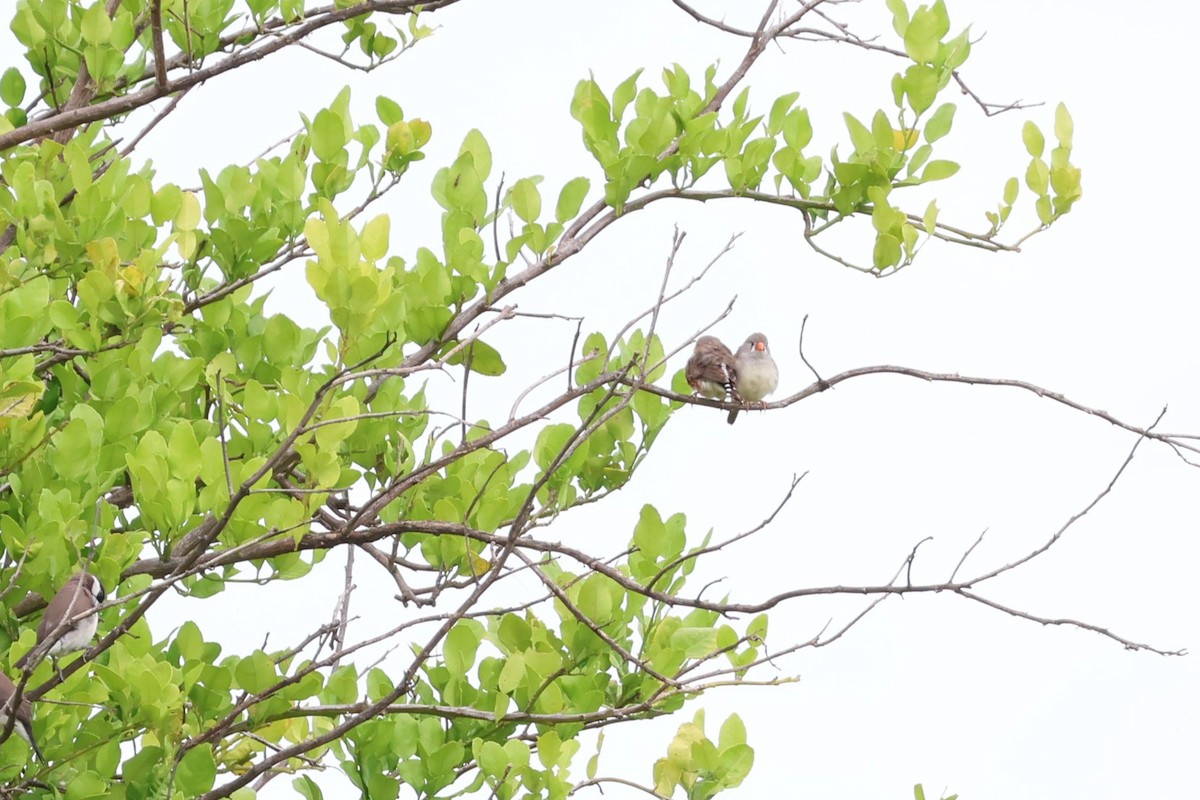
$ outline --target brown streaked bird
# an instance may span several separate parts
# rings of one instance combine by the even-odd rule
[[[756,332],[750,335],[738,350],[734,360],[735,374],[734,389],[748,409],[750,404],[759,403],[777,388],[779,379],[778,368],[768,350],[767,338],[764,334]],[[738,414],[739,409],[734,409],[729,412],[727,422],[733,425]]]
[[[71,577],[50,601],[38,627],[37,641],[40,645],[64,622],[86,611],[96,609],[106,596],[102,584],[96,576],[85,573],[77,573]],[[49,648],[48,655],[54,657],[88,647],[97,629],[98,619],[97,614],[90,614],[73,622],[70,626]]]
[[[45,759],[36,743],[33,736],[32,723],[32,707],[30,701],[27,697],[22,696],[17,706],[12,730],[28,743],[36,757],[44,763]],[[16,692],[16,684],[5,674],[0,672],[0,733],[8,726],[11,702]]]
[[[685,368],[685,377],[690,387],[696,392],[706,397],[717,399],[724,399],[728,396],[733,396],[735,375],[733,354],[726,345],[714,336],[708,335],[699,338]]]

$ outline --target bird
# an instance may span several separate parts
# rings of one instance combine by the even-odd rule
[[[727,346],[714,336],[707,335],[699,338],[685,368],[685,377],[690,387],[696,392],[706,397],[721,399],[734,394],[734,356]]]
[[[45,759],[34,739],[32,727],[32,707],[30,701],[27,697],[22,697],[16,709],[13,730],[28,743],[38,759],[44,763]],[[16,692],[16,687],[13,681],[4,673],[0,673],[0,732],[8,727],[11,710],[10,706]]]
[[[61,624],[86,611],[96,609],[106,596],[103,586],[96,576],[86,573],[77,573],[67,580],[50,601],[37,630],[37,642],[40,646]],[[88,647],[97,629],[98,617],[94,613],[74,621],[58,639],[51,644],[47,652],[52,658]]]
[[[768,350],[767,338],[764,334],[757,332],[750,335],[737,351],[734,362],[735,375],[734,386],[737,395],[744,404],[759,403],[777,388],[779,379],[778,368]],[[735,408],[728,413],[727,422],[732,425],[735,421],[739,410]]]

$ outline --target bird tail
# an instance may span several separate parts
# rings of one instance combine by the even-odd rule
[[[721,368],[725,378],[723,384],[727,394],[728,398],[734,402],[741,402],[741,398],[736,387],[736,370],[730,365],[722,363]],[[738,409],[734,409],[729,412],[727,419],[727,423],[732,425],[734,423],[738,413]]]
[[[723,377],[722,384],[727,396],[733,398],[737,398],[737,393],[735,383],[734,370],[727,364],[721,364],[721,370]]]
[[[37,759],[44,764],[48,763],[44,755],[37,744],[34,738],[31,725],[27,732],[22,729],[20,722],[17,722],[18,728],[23,733],[22,738],[26,739]]]

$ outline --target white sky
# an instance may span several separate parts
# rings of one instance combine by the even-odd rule
[[[982,229],[1007,176],[1025,174],[1019,126],[1031,117],[1049,134],[1055,102],[1066,101],[1075,119],[1075,162],[1084,168],[1084,199],[1068,218],[1012,256],[932,244],[905,273],[879,281],[821,259],[803,245],[798,214],[741,203],[667,205],[623,219],[563,269],[514,297],[522,309],[587,315],[585,329],[612,332],[655,297],[674,223],[689,234],[674,277],[678,283],[703,267],[733,232],[745,235],[702,284],[668,309],[659,329],[673,343],[714,317],[736,293],[737,307],[715,332],[735,346],[753,329],[769,334],[783,377],[778,397],[796,392],[811,380],[795,349],[801,316],[809,314],[806,355],[824,375],[871,363],[1026,380],[1142,425],[1170,405],[1161,429],[1200,433],[1200,325],[1189,311],[1199,287],[1189,192],[1200,177],[1192,154],[1197,115],[1190,94],[1197,12],[1179,3],[1139,14],[1125,3],[949,0],[952,26],[986,34],[966,66],[967,81],[985,99],[1046,101],[1047,106],[988,120],[965,98],[941,152],[964,163],[960,176],[935,188],[944,221]],[[1200,788],[1200,670],[1195,659],[1132,653],[1094,634],[1018,621],[950,596],[887,600],[838,644],[789,658],[758,676],[800,675],[799,685],[714,693],[674,718],[610,729],[600,770],[650,784],[650,766],[694,708],[706,707],[711,736],[732,710],[744,716],[757,760],[750,778],[727,798],[906,798],[918,781],[934,796],[945,787],[968,800],[1195,796]],[[799,586],[884,583],[922,537],[913,581],[942,581],[983,528],[990,531],[963,571],[1005,564],[1045,540],[1105,486],[1134,441],[1108,424],[1012,389],[931,385],[896,377],[868,377],[781,411],[748,414],[730,428],[719,413],[694,407],[679,412],[636,480],[611,501],[568,516],[549,536],[606,555],[624,546],[642,503],[688,514],[690,536],[727,536],[757,524],[783,496],[792,473],[810,473],[774,525],[698,571],[694,586],[724,576],[710,592],[749,601]],[[570,176],[600,180],[568,111],[573,85],[591,69],[606,91],[640,66],[655,86],[662,67],[679,61],[700,81],[704,66],[719,58],[724,76],[742,55],[743,43],[699,27],[665,0],[601,4],[545,0],[520,4],[468,2],[429,17],[441,30],[390,67],[366,77],[296,50],[200,88],[140,149],[167,179],[194,186],[196,168],[248,160],[352,83],[358,122],[370,119],[375,94],[385,93],[434,126],[429,156],[379,208],[392,214],[392,252],[409,257],[420,244],[439,250],[438,214],[427,184],[474,126],[492,143],[495,176],[545,175],[547,204]],[[1075,617],[1166,649],[1200,646],[1200,624],[1192,589],[1197,563],[1197,473],[1164,447],[1145,444],[1113,492],[1045,557],[988,588],[988,596],[1038,615]],[[846,138],[840,115],[891,108],[889,78],[906,62],[833,45],[790,44],[765,56],[749,76],[754,110],[765,114],[775,96],[796,89],[814,117],[816,153]],[[497,380],[473,378],[472,416],[500,419],[523,386],[563,361],[574,329],[564,323],[520,321],[493,330],[511,373]],[[241,625],[222,639],[238,652],[259,645],[266,630],[280,646],[327,618],[340,587],[341,553],[318,570],[320,587],[301,582],[277,589],[278,602],[305,610],[291,619]],[[830,618],[843,621],[861,602],[803,601],[774,611],[769,640],[777,648],[811,637]],[[385,628],[407,612],[360,558],[357,637]],[[298,266],[276,283],[270,306],[313,328],[322,324]],[[219,621],[252,595],[234,591],[208,602],[179,604],[154,619],[161,636],[187,617]],[[894,42],[883,0],[870,0],[847,14]],[[431,381],[432,396],[455,397],[459,386],[440,376]],[[1032,224],[1029,204],[1011,230]],[[606,798],[641,796],[610,786]]]

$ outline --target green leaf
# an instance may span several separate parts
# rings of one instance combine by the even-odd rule
[[[906,173],[911,176],[924,165],[932,153],[931,145],[923,144],[916,149],[912,154],[906,169]]]
[[[404,119],[403,111],[400,105],[386,96],[380,95],[376,99],[376,112],[381,122],[386,126],[389,126]]]
[[[807,109],[799,108],[789,112],[782,126],[782,131],[786,144],[798,151],[803,149],[812,139],[813,131]]]
[[[637,94],[637,82],[643,70],[639,69],[617,86],[613,93],[612,116],[614,120],[621,120],[625,109]]]
[[[336,669],[330,676],[326,684],[325,691],[333,702],[342,703],[349,703],[358,700],[357,671],[353,663]]]
[[[485,774],[497,777],[504,775],[509,766],[507,754],[501,745],[492,741],[482,742],[476,757],[479,767]]]
[[[486,342],[476,340],[462,349],[451,358],[448,363],[455,364],[467,364],[470,371],[489,376],[498,376],[504,374],[506,367],[499,352]]]
[[[539,434],[534,449],[534,459],[539,468],[545,471],[563,449],[569,439],[575,431],[575,427],[565,422],[545,427]]]
[[[108,42],[112,29],[112,23],[105,8],[105,3],[97,2],[92,5],[84,14],[80,29],[85,41],[92,45],[100,45]]]
[[[537,188],[533,181],[528,178],[522,178],[516,182],[512,190],[512,208],[519,218],[528,223],[536,222],[541,212],[541,198]]]
[[[939,21],[934,11],[921,6],[912,16],[903,34],[905,49],[910,58],[919,64],[930,63],[937,55],[940,42]]]
[[[1003,200],[1005,204],[1010,206],[1014,204],[1017,198],[1019,190],[1019,180],[1015,177],[1011,177],[1006,182],[1003,193]]]
[[[970,31],[969,26],[957,36],[942,46],[939,56],[943,69],[956,70],[964,64],[971,52]]]
[[[306,800],[324,800],[324,796],[318,784],[306,775],[302,775],[293,780],[292,784],[294,789]]]
[[[881,233],[877,235],[873,256],[873,264],[876,269],[881,270],[898,265],[902,257],[900,239],[889,233]]]
[[[844,112],[843,116],[850,135],[851,141],[855,148],[856,152],[863,154],[870,152],[875,146],[875,142],[870,130],[852,115]]]
[[[18,106],[23,99],[26,87],[25,79],[18,69],[10,66],[0,77],[0,100],[9,106]]]
[[[766,129],[768,134],[773,137],[780,133],[783,127],[783,124],[789,111],[799,97],[799,92],[792,92],[778,98],[773,104],[769,114]]]
[[[197,797],[212,789],[216,775],[216,765],[210,743],[205,743],[189,749],[180,761],[175,775],[176,789],[186,797]]]
[[[925,126],[924,131],[925,140],[931,144],[947,135],[951,129],[956,110],[956,106],[950,102],[940,106],[931,116]]]
[[[475,173],[480,181],[486,181],[490,173],[492,162],[490,147],[482,133],[477,129],[471,129],[465,137],[459,151],[460,155],[464,153],[471,153],[473,160]]]
[[[332,161],[343,151],[346,143],[345,128],[342,118],[334,112],[327,109],[321,109],[317,114],[312,123],[310,137],[313,151],[321,161]]]
[[[511,739],[502,746],[506,754],[510,766],[515,769],[523,769],[529,765],[530,757],[529,746],[524,742],[517,739]]]
[[[388,249],[390,230],[390,217],[386,214],[381,214],[372,219],[363,227],[360,237],[360,243],[363,257],[371,261],[377,261],[383,259]]]
[[[174,225],[177,230],[186,231],[194,230],[199,223],[201,212],[200,201],[193,192],[183,192],[179,198],[179,207],[174,219]]]
[[[720,757],[720,769],[723,774],[721,782],[723,786],[731,788],[736,787],[747,777],[752,768],[754,759],[754,750],[746,744],[739,744],[721,752]]]
[[[927,182],[941,180],[948,178],[957,173],[959,169],[959,165],[955,162],[947,160],[934,160],[929,162],[922,173],[921,178],[922,182]]]
[[[937,70],[924,64],[915,64],[907,69],[903,80],[903,84],[910,106],[919,116],[932,106],[939,90],[939,80]]]
[[[898,36],[904,37],[909,21],[909,14],[906,6],[903,0],[886,0],[886,6],[892,12],[893,18],[893,27]]]
[[[447,635],[444,647],[444,658],[448,668],[454,673],[460,675],[465,675],[474,663],[479,645],[482,639],[483,631],[482,625],[474,620],[461,620],[454,625]]]
[[[604,361],[608,354],[608,346],[602,333],[594,332],[586,337],[579,352],[580,357],[592,356],[577,368],[575,378],[578,383],[584,384],[596,379],[603,372]]]
[[[273,686],[277,680],[277,676],[273,662],[266,654],[259,650],[254,652],[249,656],[240,660],[234,670],[236,680],[242,689],[253,694],[257,694]]]
[[[746,732],[745,725],[737,714],[731,714],[722,725],[719,736],[719,750],[724,751],[736,745],[743,745],[746,741]]]
[[[1054,127],[1055,135],[1061,147],[1070,149],[1073,145],[1073,121],[1066,107],[1063,103],[1059,103],[1056,108]]]
[[[702,658],[709,655],[717,650],[717,630],[712,628],[692,627],[682,627],[671,633],[670,644],[673,649],[683,651],[686,657],[691,659]]]
[[[886,115],[881,109],[875,113],[872,119],[871,133],[874,140],[875,147],[882,150],[891,149],[893,144],[893,131],[890,123]]]
[[[561,190],[556,206],[555,215],[557,222],[564,223],[573,219],[578,213],[590,187],[590,180],[584,177],[577,177],[567,182]]]
[[[1048,195],[1042,195],[1037,200],[1035,204],[1035,208],[1039,219],[1042,223],[1048,225],[1053,221],[1054,217],[1052,203]]]
[[[936,200],[931,200],[923,216],[923,222],[924,228],[927,233],[932,235],[936,229],[936,223],[938,214],[938,210]]]
[[[1034,158],[1031,162],[1026,173],[1026,184],[1034,193],[1040,196],[1047,196],[1049,185],[1049,169],[1045,162],[1039,158]]]
[[[506,660],[497,679],[497,687],[503,694],[511,694],[525,679],[525,663],[522,654],[518,652],[510,655]]]
[[[645,504],[641,510],[639,520],[635,528],[633,536],[633,545],[641,552],[653,560],[657,560],[664,551],[666,532],[666,528],[659,513],[653,505]]]
[[[1044,138],[1041,132],[1036,125],[1031,121],[1025,121],[1022,131],[1022,138],[1026,149],[1030,156],[1036,159],[1042,157],[1044,150]]]

